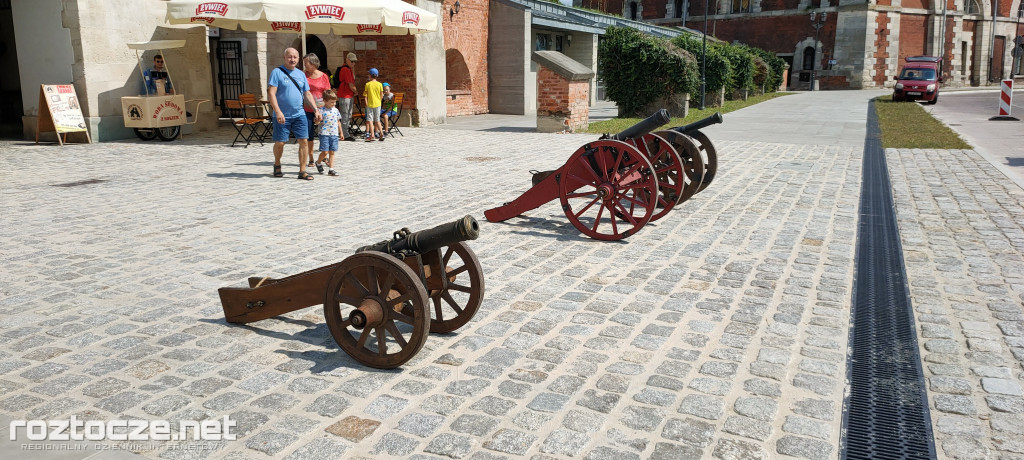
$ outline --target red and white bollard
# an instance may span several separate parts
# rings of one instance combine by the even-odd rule
[[[1001,88],[999,104],[999,112],[998,117],[1002,118],[1003,117],[1009,118],[1012,104],[1012,94],[1013,80],[1009,79],[1005,79],[1001,81]]]

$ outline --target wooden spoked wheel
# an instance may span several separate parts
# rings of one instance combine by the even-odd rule
[[[717,153],[713,144],[707,136],[698,130],[690,133],[690,137],[695,141],[701,154],[702,160],[705,166],[705,173],[702,179],[700,187],[698,191],[704,190],[713,180],[717,171]]]
[[[475,254],[465,242],[460,242],[423,255],[428,295],[430,300],[429,310],[431,315],[430,333],[447,333],[459,329],[472,319],[482,303],[484,291],[484,279],[481,266]]]
[[[649,133],[638,139],[629,140],[640,152],[645,154],[652,165],[660,194],[657,201],[657,209],[650,221],[656,221],[668,213],[675,205],[686,184],[686,174],[681,158],[672,145],[665,139],[653,133]]]
[[[428,297],[416,273],[401,261],[387,254],[369,251],[350,256],[341,262],[328,283],[324,304],[325,318],[331,333],[338,345],[355,360],[367,366],[384,369],[397,367],[411,359],[423,346],[430,330],[430,314],[427,309]]]
[[[583,233],[593,238],[603,240],[619,240],[630,236],[650,221],[654,214],[659,195],[657,181],[650,161],[629,143],[611,140],[601,140],[584,145],[576,151],[558,173],[559,193],[563,211],[571,223]]]
[[[678,205],[689,199],[699,191],[702,180],[705,174],[705,168],[699,148],[695,141],[688,136],[682,134],[676,131],[665,130],[667,131],[659,131],[654,133],[669,141],[676,150],[680,157],[683,164],[684,171],[686,172],[687,180],[677,202]]]

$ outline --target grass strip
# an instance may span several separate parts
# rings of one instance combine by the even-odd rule
[[[890,94],[875,99],[875,108],[882,134],[882,148],[959,149],[973,149],[959,135],[927,112],[918,102],[893,102]]]
[[[746,100],[725,101],[723,107],[708,107],[703,110],[691,108],[686,118],[676,117],[672,118],[666,126],[673,127],[685,125],[707,117],[717,112],[726,113],[737,110],[778,97],[794,94],[790,92],[775,92],[750,97]],[[616,118],[592,123],[585,132],[590,133],[618,133],[639,122],[643,118]]]

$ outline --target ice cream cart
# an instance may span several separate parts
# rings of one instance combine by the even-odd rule
[[[164,141],[169,141],[179,137],[183,124],[196,124],[197,116],[189,117],[189,112],[186,108],[186,104],[196,104],[190,109],[198,116],[199,105],[210,100],[200,99],[185,100],[184,96],[174,89],[168,94],[165,89],[165,81],[172,78],[167,64],[162,72],[146,72],[141,52],[155,50],[163,55],[163,49],[179,48],[185,46],[185,40],[158,40],[139,43],[128,43],[128,47],[136,51],[140,72],[145,82],[145,95],[121,97],[124,126],[132,129],[141,140],[151,140],[158,138]]]

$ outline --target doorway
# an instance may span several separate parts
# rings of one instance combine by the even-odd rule
[[[306,53],[311,53],[316,55],[320,63],[319,70],[330,75],[329,66],[327,60],[327,49],[323,42],[317,37],[313,35],[309,35],[306,39]]]
[[[218,40],[216,49],[217,63],[217,78],[219,90],[219,102],[221,109],[221,117],[228,117],[232,116],[227,112],[225,100],[238,100],[239,95],[245,92],[243,69],[243,63],[242,42],[233,40]]]
[[[14,30],[13,14],[10,0],[0,0],[0,68],[5,69],[0,74],[0,138],[16,138],[20,139],[23,135],[23,126],[22,117],[24,113],[19,69]]]
[[[1004,77],[1004,60],[1006,36],[994,36],[994,42],[991,75],[991,81],[1001,81]]]

